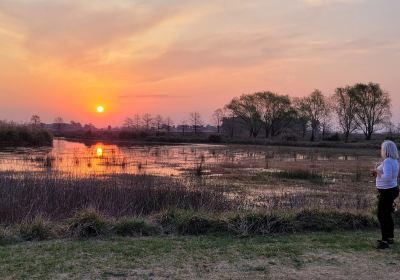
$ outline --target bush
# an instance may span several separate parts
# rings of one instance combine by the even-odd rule
[[[15,243],[18,239],[16,235],[8,228],[0,226],[0,245],[3,245]]]
[[[136,219],[125,217],[120,219],[119,219],[114,226],[113,230],[117,235],[128,236],[148,236],[153,235],[158,233],[159,231],[158,227],[152,225],[146,221],[141,219]]]
[[[294,227],[293,222],[286,217],[270,213],[266,214],[258,213],[251,213],[244,215],[239,215],[229,218],[227,222],[230,231],[236,235],[240,235],[244,236],[251,235],[261,235],[275,233],[286,233],[294,231]]]
[[[296,215],[294,220],[296,224],[296,230],[301,232],[306,231],[322,231],[345,230],[350,230],[372,228],[377,226],[377,222],[375,218],[371,216],[367,215],[355,214],[350,213],[330,212],[324,212],[316,210],[304,210]]]
[[[288,135],[284,137],[283,140],[287,142],[297,142],[298,140],[297,136],[293,135]]]
[[[32,126],[28,125],[22,125],[8,122],[0,121],[0,146],[51,146],[53,137],[48,131],[39,127]]]
[[[220,135],[212,134],[210,136],[209,134],[208,141],[208,142],[213,143],[221,143],[222,139]]]
[[[340,133],[336,133],[330,136],[325,137],[323,140],[328,141],[337,142],[341,141],[341,138],[339,134]]]
[[[41,216],[40,215],[34,218],[34,220],[30,222],[26,222],[22,223],[19,227],[19,233],[20,237],[24,240],[31,241],[37,241],[44,240],[48,239],[53,236],[52,229],[50,223],[45,219]]]
[[[323,184],[325,183],[325,179],[322,175],[306,170],[289,170],[287,171],[283,171],[271,173],[272,175],[276,177],[285,179],[302,180],[308,180],[313,183],[319,184]]]
[[[100,215],[94,208],[89,208],[84,210],[77,213],[69,222],[69,231],[71,236],[79,238],[86,238],[95,237],[103,235],[107,232],[107,223],[103,216]]]
[[[157,221],[161,226],[164,233],[177,233],[185,235],[198,235],[210,233],[220,233],[226,231],[224,226],[224,222],[216,217],[209,216],[204,213],[188,211],[169,210],[158,215]]]

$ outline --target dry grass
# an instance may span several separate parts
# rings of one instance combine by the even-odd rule
[[[103,177],[99,176],[83,178],[55,173],[21,173],[7,172],[0,175],[0,224],[20,223],[24,221],[30,221],[40,214],[51,220],[58,220],[72,217],[76,212],[84,209],[91,208],[106,216],[114,217],[144,215],[170,208],[216,211],[216,212],[228,210],[232,207],[232,203],[225,197],[223,191],[217,189],[203,188],[192,184],[191,182],[167,177],[119,175]]]

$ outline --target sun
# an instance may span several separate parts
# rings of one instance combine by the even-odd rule
[[[97,112],[99,113],[103,113],[104,111],[104,107],[102,106],[97,106]]]

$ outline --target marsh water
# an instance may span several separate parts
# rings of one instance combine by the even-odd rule
[[[216,176],[220,174],[222,168],[239,168],[245,172],[253,169],[274,170],[310,168],[317,169],[323,172],[329,170],[337,172],[347,172],[361,168],[367,168],[374,165],[378,155],[378,151],[360,151],[349,149],[326,149],[287,147],[248,146],[240,145],[183,144],[180,145],[134,144],[121,146],[113,144],[105,144],[100,142],[87,144],[79,142],[74,142],[61,139],[55,139],[52,148],[28,148],[0,149],[0,171],[55,171],[72,173],[83,176],[91,174],[113,174],[117,173],[140,174],[148,174],[166,176],[178,176],[189,173],[201,168],[203,173]]]

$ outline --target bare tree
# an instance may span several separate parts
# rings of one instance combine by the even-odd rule
[[[151,128],[151,123],[153,119],[152,118],[151,114],[147,113],[145,113],[142,117],[143,123],[144,121],[144,125],[147,131],[148,130]]]
[[[194,133],[197,134],[199,125],[202,125],[202,120],[200,114],[201,113],[195,112],[191,112],[189,116],[190,123],[194,130]]]
[[[123,127],[131,129],[135,128],[134,127],[134,122],[132,118],[128,117],[124,120]]]
[[[38,127],[36,126],[40,126],[41,122],[41,120],[39,116],[37,115],[32,115],[31,119],[30,119],[33,126]]]
[[[372,136],[376,130],[380,129],[390,120],[391,114],[391,100],[388,92],[382,90],[379,84],[371,83],[367,84],[363,84],[359,83],[354,86],[354,91],[355,99],[357,103],[356,118],[356,122],[358,126],[363,132],[367,140],[371,140]]]
[[[187,126],[187,122],[184,118],[182,121],[181,119],[181,130],[183,136],[185,134],[185,130]]]
[[[134,118],[134,122],[137,130],[139,130],[141,122],[141,119],[139,114],[135,114]]]
[[[172,125],[173,125],[173,120],[169,117],[168,116],[165,120],[165,124],[167,129],[168,134],[169,133]]]
[[[63,118],[61,117],[56,117],[54,120],[55,125],[56,123],[57,129],[57,130],[61,130],[62,125],[64,122]]]
[[[339,125],[343,133],[345,138],[345,142],[348,142],[351,134],[357,129],[356,114],[358,104],[355,98],[355,93],[353,88],[349,86],[343,87],[337,88],[334,95],[333,94],[334,109],[336,113]]]
[[[157,129],[157,132],[158,134],[163,124],[163,119],[161,115],[157,115],[154,119],[154,122]]]
[[[328,134],[332,127],[332,119],[333,107],[333,103],[332,98],[325,98],[326,105],[324,108],[324,110],[321,117],[320,124],[322,131],[322,139],[325,139],[327,134]]]
[[[218,135],[220,133],[220,129],[222,122],[222,121],[224,117],[224,112],[223,110],[219,108],[220,109],[215,110],[213,114],[213,120],[215,124],[217,127],[217,131]]]
[[[315,141],[316,135],[318,129],[321,124],[324,117],[328,111],[326,107],[327,107],[326,97],[322,93],[322,92],[316,89],[307,97],[297,99],[297,108],[300,116],[307,120],[310,124],[311,128],[311,141]]]

